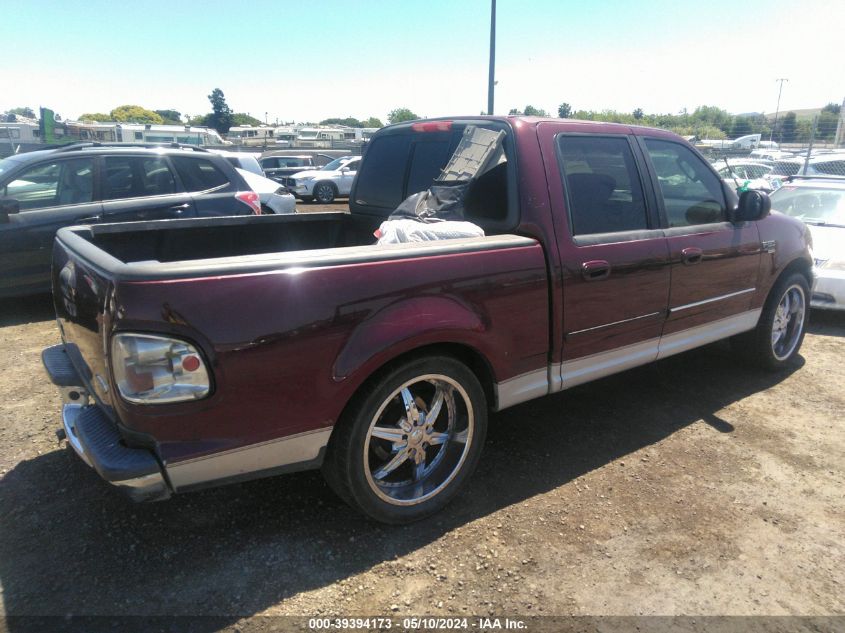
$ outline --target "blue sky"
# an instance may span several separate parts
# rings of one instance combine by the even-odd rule
[[[0,6],[0,36],[5,58],[0,70],[0,111],[16,106],[49,106],[68,119],[87,111],[106,111],[123,104],[138,104],[152,109],[171,108],[193,115],[210,111],[207,96],[214,87],[222,88],[232,109],[270,120],[317,120],[331,116],[386,117],[387,112],[402,105],[423,116],[477,113],[486,108],[490,0],[408,0],[359,2],[341,0],[222,2],[162,1],[4,2]],[[704,104],[721,106],[733,112],[774,111],[777,94],[776,77],[786,77],[781,110],[816,107],[845,98],[845,63],[841,47],[845,14],[844,0],[649,1],[498,0],[496,114],[530,104],[553,112],[563,100],[578,108],[674,112]]]

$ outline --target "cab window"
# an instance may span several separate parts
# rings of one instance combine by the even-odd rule
[[[573,236],[648,229],[648,220],[642,186],[632,150],[626,137],[600,137],[559,135],[558,140],[558,158],[566,188],[571,231]]]
[[[656,139],[644,139],[659,184],[669,227],[680,227],[721,222],[727,221],[725,199],[720,180],[692,150],[678,143]]]

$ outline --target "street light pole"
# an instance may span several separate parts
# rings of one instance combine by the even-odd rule
[[[779,112],[779,106],[782,92],[783,82],[788,81],[788,78],[779,78],[775,80],[780,83],[778,96],[775,116],[774,123],[770,132],[770,143],[772,140],[774,131],[777,124]]]
[[[495,31],[496,9],[496,0],[491,0],[490,45],[489,69],[488,84],[488,106],[487,111],[488,115],[493,115],[494,111],[494,98],[495,54]]]

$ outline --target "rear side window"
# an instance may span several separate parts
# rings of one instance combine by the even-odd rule
[[[558,139],[559,159],[567,189],[570,221],[573,236],[648,229],[647,213],[641,182],[632,151],[626,137],[597,137],[560,135]]]
[[[173,156],[171,159],[187,191],[195,192],[213,189],[228,184],[229,180],[211,161],[203,158],[183,156]]]
[[[375,139],[367,150],[367,168],[357,175],[356,196],[357,204],[394,209],[403,199],[404,174],[407,165],[410,148],[410,136],[405,134],[399,135],[388,135]]]
[[[669,227],[681,227],[727,221],[724,194],[720,180],[692,150],[678,143],[654,139],[645,139],[645,143],[658,180],[663,199]]]
[[[103,199],[107,200],[172,194],[176,190],[174,177],[165,159],[158,157],[113,156],[104,158]]]

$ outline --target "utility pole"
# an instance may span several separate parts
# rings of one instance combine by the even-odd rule
[[[779,108],[783,84],[784,82],[789,80],[786,78],[779,78],[775,80],[780,83],[777,102],[774,124],[773,125],[770,134],[770,143],[772,140],[774,131],[778,120]]]
[[[491,0],[490,45],[489,67],[488,86],[488,106],[487,111],[488,115],[493,115],[494,111],[494,102],[495,46],[496,0]]]

